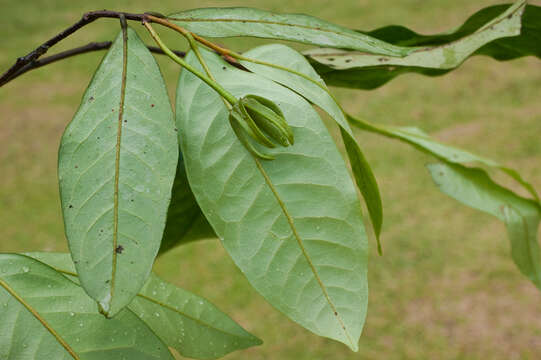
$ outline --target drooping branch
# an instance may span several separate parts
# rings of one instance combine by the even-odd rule
[[[43,55],[53,46],[88,24],[100,18],[118,18],[122,15],[128,20],[133,20],[142,21],[146,15],[104,10],[86,12],[79,21],[64,30],[48,40],[26,55],[17,59],[14,65],[11,66],[0,78],[0,87],[12,79],[14,74],[18,73],[22,68],[35,61]],[[153,13],[153,15],[160,17],[162,15]]]
[[[108,41],[104,42],[92,42],[86,45],[72,49],[44,58],[40,59],[49,49],[81,28],[99,18],[118,18],[123,17],[127,20],[132,20],[144,22],[156,22],[163,26],[167,26],[161,21],[156,21],[165,18],[162,14],[151,12],[140,14],[103,10],[98,10],[85,13],[80,20],[48,40],[26,55],[18,58],[14,64],[4,73],[0,77],[0,88],[4,85],[23,74],[29,71],[66,58],[85,53],[107,49],[111,46],[112,42]],[[217,51],[227,62],[240,69],[247,70],[237,61],[225,53]],[[165,54],[159,47],[147,46],[151,52],[159,54]],[[173,53],[180,57],[184,57],[185,53],[181,51],[172,50]]]
[[[2,85],[13,80],[28,71],[36,69],[63,59],[82,54],[97,51],[106,50],[112,45],[112,41],[107,41],[103,42],[92,42],[80,47],[75,48],[68,50],[30,62],[18,70],[3,83]],[[165,54],[160,48],[152,46],[148,46],[149,51],[158,54]],[[181,51],[173,50],[176,55],[181,57],[185,57],[185,52]]]

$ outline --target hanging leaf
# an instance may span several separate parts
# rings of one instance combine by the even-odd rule
[[[145,285],[138,294],[128,308],[149,326],[156,335],[168,346],[177,350],[182,356],[199,359],[214,359],[224,356],[230,352],[262,344],[261,340],[246,331],[229,317],[208,301],[187,291],[165,282],[152,273]],[[69,254],[36,252],[25,254],[52,267],[74,281],[78,282],[74,265]]]
[[[412,32],[408,33],[401,27],[384,28],[369,34],[375,36],[381,36],[388,41],[423,47],[402,58],[387,56],[379,56],[335,49],[314,49],[303,52],[313,63],[316,70],[329,85],[365,89],[372,89],[380,86],[400,74],[412,72],[430,76],[442,75],[461,65],[468,57],[475,55],[487,55],[499,60],[505,60],[527,55],[541,56],[538,44],[541,33],[541,28],[538,24],[541,17],[541,8],[528,5],[524,19],[522,16],[526,7],[526,1],[522,0],[510,6],[497,6],[474,16],[455,32],[449,34],[420,37]]]
[[[531,280],[541,290],[541,263],[537,236],[539,223],[541,218],[541,206],[537,202],[523,198],[493,182],[483,170],[469,168],[456,164],[432,164],[427,166],[434,181],[441,191],[466,205],[497,217],[505,223],[511,243],[512,258],[521,272]]]
[[[427,134],[420,129],[415,127],[400,127],[385,125],[373,124],[363,120],[347,115],[348,120],[355,126],[361,129],[403,141],[415,147],[420,150],[447,162],[460,164],[475,163],[481,164],[501,171],[510,176],[524,187],[532,196],[539,203],[539,197],[533,186],[525,180],[516,170],[504,166],[492,160],[471,153],[467,151],[438,142],[433,139]]]
[[[83,98],[80,108],[63,135],[59,153],[59,176],[63,214],[69,246],[84,288],[91,297],[99,302],[102,312],[108,316],[114,316],[133,299],[148,277],[162,237],[177,162],[178,148],[172,112],[164,82],[154,58],[133,30],[128,29],[126,43],[120,34],[100,65]]]
[[[228,112],[222,100],[213,90],[190,73],[183,70],[179,81],[177,103],[177,123],[182,136],[180,140],[190,184],[198,203],[232,258],[254,287],[273,305],[292,319],[317,334],[341,341],[354,350],[359,349],[357,344],[365,318],[367,301],[367,243],[354,186],[343,161],[330,135],[313,108],[297,94],[267,79],[232,67],[215,54],[205,51],[203,56],[216,79],[221,85],[237,97],[251,94],[268,98],[280,107],[294,134],[295,145],[285,148],[267,149],[276,160],[263,162],[250,154],[239,142],[228,122]],[[199,66],[195,57],[191,53],[186,60],[194,66]]]
[[[309,77],[311,81],[296,74],[282,69],[250,61],[241,61],[242,65],[251,71],[283,85],[289,88],[324,110],[333,118],[340,127],[342,136],[357,185],[366,202],[369,213],[379,245],[379,238],[383,216],[381,198],[375,177],[359,146],[347,121],[342,110],[328,90],[323,81],[303,56],[293,49],[281,44],[271,44],[255,48],[243,54],[247,58],[269,63],[287,68]]]
[[[280,14],[254,8],[238,7],[231,8],[207,8],[190,10],[169,15],[168,20],[188,30],[201,36],[216,37],[222,38],[227,37],[245,36],[294,41],[314,45],[356,50],[382,55],[403,56],[414,50],[413,49],[393,45],[347,28],[324,21],[314,17],[302,14]]]
[[[114,319],[106,319],[99,313],[95,302],[78,286],[51,268],[40,262],[23,255],[9,254],[0,254],[0,339],[0,359],[42,359],[111,360],[128,359],[132,360],[173,359],[167,348],[141,320],[128,310],[121,311]]]

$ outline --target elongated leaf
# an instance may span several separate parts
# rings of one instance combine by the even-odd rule
[[[541,217],[541,208],[538,203],[521,197],[493,182],[483,170],[467,168],[456,164],[431,164],[428,168],[434,181],[441,191],[468,206],[485,212],[497,217],[506,224],[511,243],[512,258],[521,272],[529,278],[541,290],[541,263],[537,233],[538,228]]]
[[[344,163],[331,137],[315,111],[304,99],[293,92],[267,79],[232,67],[216,55],[205,51],[204,57],[218,82],[236,96],[252,94],[268,98],[279,106],[293,130],[296,145],[269,150],[276,160],[262,162],[252,156],[241,144],[229,126],[227,110],[219,96],[197,78],[184,70],[181,75],[177,93],[177,124],[183,136],[180,140],[185,159],[188,178],[196,199],[230,255],[254,287],[273,305],[292,319],[317,334],[342,341],[355,351],[366,313],[367,297],[367,282],[366,277],[367,245],[355,189]],[[191,53],[186,60],[198,67],[196,59]]]
[[[98,69],[84,96],[79,110],[63,135],[59,153],[59,177],[63,212],[67,238],[84,290],[97,301],[106,315],[113,316],[129,303],[146,281],[161,241],[177,163],[178,149],[172,112],[163,80],[155,60],[133,30],[129,29],[125,56],[122,35],[119,35]],[[123,60],[127,55],[126,69],[123,68]]]
[[[527,1],[521,0],[511,6],[501,6],[480,12],[480,16],[475,16],[455,32],[448,34],[420,37],[413,33],[407,33],[402,27],[377,30],[371,35],[379,35],[388,40],[395,37],[394,42],[424,47],[402,58],[372,55],[333,49],[312,49],[304,53],[313,63],[317,71],[329,85],[366,89],[372,89],[382,85],[398,75],[410,72],[431,76],[442,75],[457,67],[469,57],[478,54],[487,55],[499,60],[506,60],[527,55],[541,56],[538,44],[541,37],[541,28],[539,24],[541,17],[541,8],[529,6],[521,30],[521,20]]]
[[[168,211],[166,224],[159,252],[161,255],[176,246],[199,240],[217,237],[201,211],[189,186],[184,167],[184,162],[180,153],[179,160],[172,191],[171,200]]]
[[[78,286],[51,268],[29,257],[13,254],[0,254],[0,359],[10,360],[21,359],[52,359],[111,360],[128,359],[132,360],[165,359],[173,359],[167,348],[144,323],[128,310],[121,311],[114,319],[106,319],[99,313],[95,302]]]
[[[479,11],[466,20],[464,24],[454,31],[433,35],[425,35],[419,34],[403,26],[388,26],[368,32],[362,32],[368,35],[393,44],[403,46],[432,46],[443,45],[458,40],[471,34],[479,30],[487,23],[496,18],[507,10],[513,4],[502,4],[484,8]],[[541,34],[541,7],[533,5],[526,5],[522,18],[521,35],[497,39],[483,46],[474,52],[475,55],[484,55],[489,56],[497,60],[508,60],[530,55],[541,58],[541,49],[538,45]]]
[[[278,65],[308,76],[312,81],[290,72],[277,68],[248,61],[240,61],[244,66],[253,72],[279,83],[289,88],[326,111],[337,123],[340,127],[342,136],[357,185],[366,202],[376,237],[379,239],[383,216],[381,198],[376,180],[370,166],[366,160],[340,107],[328,91],[324,82],[301,54],[285,45],[276,44],[258,47],[243,54],[248,58],[254,59]]]
[[[234,351],[261,344],[260,340],[246,331],[208,301],[187,291],[165,282],[152,273],[145,285],[130,305],[129,309],[143,320],[164,343],[175,349],[183,356],[199,359],[216,359]],[[71,279],[77,281],[74,265],[69,254],[57,253],[28,253],[27,255],[47,264]]]
[[[515,170],[504,166],[492,160],[471,153],[467,151],[438,142],[433,139],[427,134],[420,129],[415,127],[399,127],[373,124],[363,120],[347,115],[348,120],[356,126],[362,129],[400,140],[412,145],[418,149],[447,162],[460,164],[477,163],[500,170],[510,176],[518,182],[539,202],[539,197],[536,191],[531,184],[524,180],[520,174]]]
[[[201,36],[216,37],[226,37],[245,36],[286,40],[322,46],[363,51],[377,54],[399,56],[404,56],[414,49],[392,45],[358,32],[325,21],[314,17],[302,14],[280,14],[252,8],[238,7],[234,8],[207,8],[190,10],[169,15],[167,19],[184,28]]]

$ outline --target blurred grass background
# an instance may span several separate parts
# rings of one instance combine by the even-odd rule
[[[516,270],[511,260],[504,226],[493,218],[467,208],[444,196],[433,185],[424,167],[431,159],[402,144],[365,133],[358,133],[358,138],[379,180],[385,207],[383,234],[384,256],[378,257],[372,245],[369,278],[371,291],[368,317],[357,355],[343,345],[314,336],[276,311],[255,292],[227,256],[218,241],[206,241],[178,248],[163,256],[156,266],[156,271],[165,279],[207,298],[265,341],[263,346],[228,355],[229,359],[541,359],[541,293]],[[346,110],[372,121],[390,124],[419,126],[441,140],[492,158],[516,168],[541,191],[541,60],[527,58],[501,63],[481,56],[467,61],[461,68],[443,77],[429,78],[413,75],[401,76],[378,90],[368,92],[335,89]],[[76,57],[29,73],[0,89],[0,252],[37,250],[62,251],[67,250],[61,218],[56,171],[57,151],[62,131],[75,112],[85,87],[104,52]],[[275,11],[303,12],[353,28],[367,30],[390,24],[403,24],[425,34],[453,29],[480,8],[499,3],[492,0],[411,0],[378,2],[363,0],[281,0],[195,1],[94,0],[90,2],[62,0],[40,0],[24,1],[0,0],[1,21],[0,71],[7,69],[13,61],[77,20],[84,11],[100,9],[140,12],[151,10],[166,13],[195,7],[218,6],[253,6]],[[117,20],[101,19],[81,30],[54,49],[51,53],[94,41],[111,40],[118,30]],[[172,94],[179,71],[175,65],[160,58],[160,63]],[[238,50],[244,50],[263,41],[245,39],[219,41]],[[185,43],[169,31],[163,30],[165,40],[174,48],[184,49]],[[143,28],[133,22],[140,34],[144,34]]]

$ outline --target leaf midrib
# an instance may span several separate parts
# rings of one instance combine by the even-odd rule
[[[261,173],[267,185],[270,189],[277,201],[293,233],[301,251],[307,262],[326,299],[327,302],[331,308],[333,314],[338,321],[347,339],[352,347],[356,346],[345,326],[345,324],[332,300],[313,263],[304,246],[302,239],[297,230],[292,217],[287,209],[285,204],[278,193],[268,174],[263,167],[259,159],[252,155],[257,167]]]
[[[231,22],[246,23],[256,23],[271,25],[275,25],[291,27],[297,27],[315,31],[325,32],[341,36],[347,37],[358,42],[362,38],[373,46],[377,46],[381,44],[385,44],[385,48],[395,48],[399,50],[393,50],[399,52],[404,52],[407,48],[390,44],[387,44],[383,41],[378,39],[373,39],[368,36],[361,33],[350,34],[346,32],[342,32],[321,27],[315,27],[307,25],[288,23],[276,21],[265,20],[243,19],[213,18],[205,18],[207,19],[193,17],[187,18],[183,18],[167,17],[168,20],[183,22],[226,22],[233,23]]]
[[[75,360],[80,360],[80,358],[64,339],[49,325],[45,319],[13,289],[7,284],[4,280],[0,279],[0,285],[33,315],[58,342]]]
[[[123,26],[122,28],[123,42],[123,54],[122,71],[121,90],[119,106],[119,114],[118,118],[117,131],[115,161],[114,197],[113,214],[113,236],[112,259],[112,267],[110,293],[109,304],[109,308],[105,311],[108,313],[111,309],[111,305],[113,298],[115,288],[117,255],[118,229],[118,224],[119,202],[118,196],[119,190],[120,164],[120,152],[121,148],[122,126],[124,111],[125,94],[127,74],[127,61],[128,43],[127,28]]]

